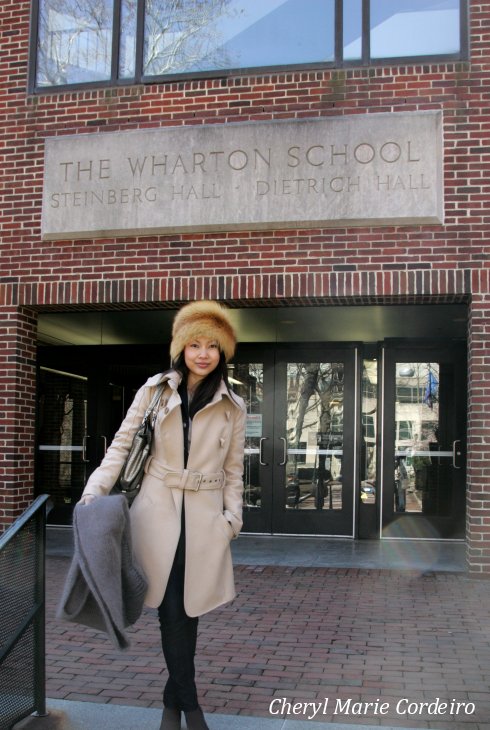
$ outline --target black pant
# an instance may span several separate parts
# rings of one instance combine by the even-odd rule
[[[163,706],[188,712],[198,708],[197,692],[195,682],[195,669],[194,660],[196,648],[198,623],[198,617],[191,618],[186,614],[184,606],[185,539],[184,516],[182,513],[182,527],[179,541],[164,598],[158,610],[163,651],[167,666],[169,677],[163,693]]]

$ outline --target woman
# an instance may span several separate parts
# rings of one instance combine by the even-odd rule
[[[204,730],[208,728],[197,699],[194,660],[199,616],[232,599],[235,595],[230,540],[238,536],[242,524],[243,463],[246,410],[243,400],[230,391],[226,363],[234,355],[236,336],[227,310],[215,301],[197,301],[184,306],[176,315],[173,326],[171,347],[172,369],[150,378],[138,392],[104,459],[88,480],[80,502],[86,504],[95,497],[109,493],[117,478],[137,428],[158,384],[165,383],[159,407],[151,455],[147,463],[141,489],[130,510],[133,548],[136,560],[144,571],[149,585],[145,603],[158,609],[163,649],[169,676],[163,695],[164,710],[160,730],[179,730],[183,711],[189,730]]]

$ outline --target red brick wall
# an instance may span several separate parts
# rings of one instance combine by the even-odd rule
[[[489,446],[490,426],[489,417],[490,391],[489,383],[490,365],[490,295],[473,294],[470,310],[468,347],[468,411],[469,415],[467,440],[468,444],[467,483],[467,548],[468,562],[472,572],[490,574],[490,475]]]
[[[30,95],[26,93],[30,2],[5,0],[0,5],[0,152],[2,169],[1,208],[0,304],[8,319],[6,346],[1,352],[3,381],[19,393],[2,394],[2,453],[0,457],[0,498],[5,505],[0,515],[2,525],[24,504],[32,480],[31,428],[24,428],[33,406],[32,341],[26,342],[21,331],[30,321],[22,307],[33,308],[167,302],[208,296],[240,302],[269,303],[293,296],[300,302],[360,303],[472,300],[470,328],[469,477],[468,546],[473,571],[490,571],[490,547],[484,540],[490,519],[490,487],[485,464],[490,462],[490,390],[484,386],[490,363],[484,354],[490,343],[487,300],[489,293],[488,269],[490,138],[489,88],[490,4],[471,2],[471,61],[466,63],[410,64],[362,69],[291,72],[140,86]],[[446,219],[444,225],[351,228],[132,237],[121,239],[45,242],[40,241],[40,224],[44,138],[51,135],[91,133],[168,125],[213,124],[379,112],[404,112],[431,109],[444,111],[444,178]],[[13,447],[26,449],[20,468],[15,462]]]
[[[0,525],[6,526],[31,503],[33,492],[35,421],[35,377],[36,331],[37,320],[35,315],[26,308],[2,306],[1,313],[2,320],[0,354]]]

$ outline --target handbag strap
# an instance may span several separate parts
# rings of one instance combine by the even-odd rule
[[[156,390],[144,415],[142,423],[144,424],[153,414],[152,424],[154,424],[156,417],[156,408],[160,400],[166,385],[165,381],[163,384],[158,385]]]

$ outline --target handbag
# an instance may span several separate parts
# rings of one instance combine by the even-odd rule
[[[127,456],[112,492],[121,493],[125,496],[130,506],[138,494],[144,474],[145,465],[151,451],[154,429],[158,410],[157,406],[165,387],[165,383],[158,387],[145,413],[142,421],[135,434]]]

